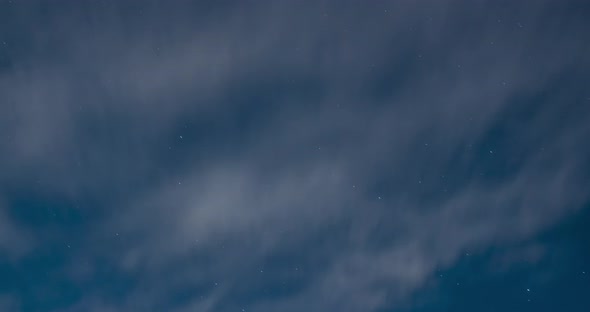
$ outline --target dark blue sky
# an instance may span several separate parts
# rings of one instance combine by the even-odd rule
[[[491,311],[587,311],[590,306],[590,112],[590,6],[587,1],[448,1],[0,1],[0,311],[110,312],[115,311],[227,312],[364,311],[370,312]]]

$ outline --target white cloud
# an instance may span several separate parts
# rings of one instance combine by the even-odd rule
[[[469,16],[488,17],[488,2],[482,1],[464,8],[437,1],[427,8],[403,2],[382,7],[325,2],[298,6],[288,2],[268,6],[260,5],[210,13],[214,16],[198,22],[187,12],[173,11],[174,21],[162,21],[157,8],[127,23],[109,14],[99,26],[91,24],[68,30],[63,52],[69,59],[61,61],[38,59],[1,74],[1,92],[8,105],[1,106],[0,120],[11,145],[3,150],[1,182],[35,171],[51,189],[76,199],[85,195],[109,197],[101,215],[92,224],[75,256],[92,262],[106,259],[120,274],[138,280],[121,304],[107,302],[98,289],[71,309],[126,310],[166,306],[175,290],[189,288],[204,289],[205,296],[193,298],[177,310],[226,311],[232,304],[232,294],[267,258],[287,249],[299,252],[300,261],[316,263],[306,285],[289,297],[264,298],[250,304],[246,311],[369,311],[400,302],[424,285],[436,269],[450,266],[467,250],[477,252],[495,245],[524,241],[578,210],[587,198],[579,171],[589,153],[578,149],[590,130],[580,119],[562,126],[554,113],[558,103],[576,101],[575,95],[560,92],[527,118],[528,125],[503,128],[504,150],[484,146],[494,152],[482,157],[480,145],[514,112],[529,104],[519,101],[539,93],[581,59],[580,42],[570,35],[535,33],[545,9],[542,4],[520,13],[525,30],[491,20],[468,22]],[[269,97],[273,107],[254,127],[227,129],[244,137],[234,143],[224,131],[204,130],[236,147],[197,150],[183,149],[188,155],[163,175],[159,173],[166,150],[176,144],[179,122],[191,118],[224,124],[228,112],[252,110],[262,103],[243,101],[241,87],[263,94],[282,91]],[[0,220],[0,247],[17,234],[13,222]],[[70,274],[81,282],[91,278],[93,269],[73,265]],[[484,176],[487,160],[502,159],[493,165],[507,172],[493,178]],[[387,178],[391,181],[382,195],[375,193],[374,186]],[[304,254],[315,241],[325,253]],[[376,84],[382,84],[383,94],[375,96]],[[145,30],[152,20],[160,29]],[[302,86],[312,85],[316,93],[306,92]],[[327,228],[343,235],[330,238]],[[558,58],[567,47],[569,57]]]

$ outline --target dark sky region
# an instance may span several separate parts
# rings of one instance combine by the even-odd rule
[[[590,1],[484,1],[480,0],[318,1],[34,1],[0,0],[0,312],[34,311],[85,312],[141,311],[264,312],[334,311],[345,312],[469,312],[474,311],[587,312],[590,304]]]

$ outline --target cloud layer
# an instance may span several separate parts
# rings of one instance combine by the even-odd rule
[[[37,257],[59,258],[28,290],[36,303],[29,303],[15,290],[0,298],[0,304],[38,304],[48,311],[288,311],[378,311],[399,306],[432,280],[437,270],[450,267],[466,253],[480,253],[492,247],[520,245],[581,209],[587,202],[589,149],[583,145],[590,132],[588,95],[580,83],[589,67],[589,44],[579,37],[588,22],[561,3],[540,2],[502,6],[492,1],[453,1],[370,3],[353,1],[196,4],[152,2],[144,6],[111,3],[64,7],[6,3],[9,28],[3,32],[0,110],[0,255],[17,271]],[[70,298],[48,291],[57,284],[76,290]]]

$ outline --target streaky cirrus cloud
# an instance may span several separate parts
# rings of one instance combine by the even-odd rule
[[[364,2],[344,1],[195,4],[153,2],[146,4],[95,3],[64,8],[58,5],[11,4],[9,24],[21,34],[2,31],[6,43],[0,81],[1,174],[0,249],[14,264],[54,245],[67,250],[67,256],[49,270],[59,281],[45,280],[31,287],[37,302],[53,302],[51,286],[62,283],[84,290],[72,299],[45,309],[53,311],[375,311],[402,306],[441,269],[452,267],[465,253],[481,253],[492,247],[519,245],[579,211],[587,201],[589,149],[583,144],[590,133],[587,93],[574,83],[589,66],[588,45],[576,33],[588,23],[578,16],[566,18],[566,5],[545,1],[501,5],[491,1]],[[42,198],[48,209],[24,206],[21,196]],[[7,304],[25,300],[14,291],[0,301]],[[31,222],[29,210],[55,221]],[[85,226],[69,225],[62,216],[72,216]],[[103,277],[121,284],[113,288],[98,281]]]

